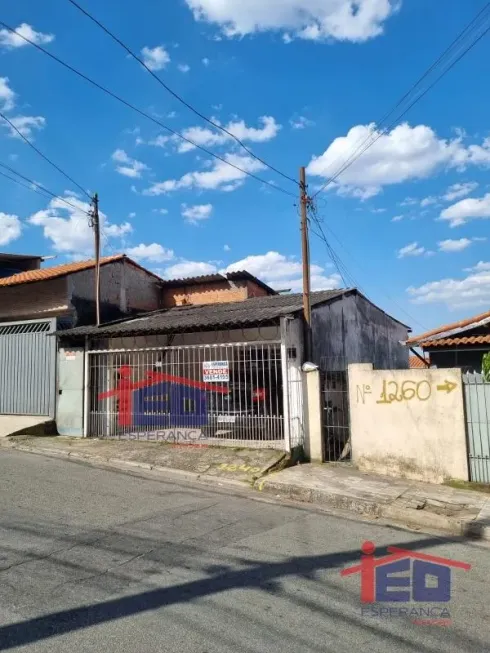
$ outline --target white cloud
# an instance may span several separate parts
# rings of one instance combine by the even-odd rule
[[[41,45],[46,45],[54,40],[54,35],[35,31],[28,23],[23,23],[14,29],[15,31],[36,44]],[[18,35],[13,33],[6,29],[0,29],[0,47],[2,46],[8,49],[19,48],[30,44]]]
[[[22,225],[17,215],[7,214],[0,211],[0,246],[6,245],[20,237],[22,229]]]
[[[168,53],[162,45],[153,48],[145,47],[140,51],[143,56],[143,60],[146,65],[149,69],[153,71],[157,71],[165,68],[170,61],[170,57]]]
[[[41,116],[26,116],[18,115],[20,116],[11,117],[10,120],[20,132],[24,136],[29,139],[32,139],[33,135],[33,130],[40,130],[44,128],[46,123],[45,118]],[[9,129],[12,137],[20,138],[17,132],[8,125],[6,125]]]
[[[147,143],[151,145],[164,148],[171,139],[171,137],[169,136],[163,135],[161,134]]]
[[[490,262],[479,261],[475,266],[469,268],[465,268],[465,271],[469,272],[473,272],[490,271]]]
[[[385,208],[375,208],[371,209],[371,213],[378,214],[384,213],[388,210]]]
[[[178,64],[177,67],[180,72],[185,73],[186,73],[190,71],[190,67],[188,64],[182,63],[184,64]]]
[[[209,190],[220,190],[226,192],[232,191],[243,184],[247,172],[253,173],[264,169],[264,165],[251,157],[234,154],[224,154],[225,160],[240,168],[246,172],[236,169],[219,160],[214,160],[210,169],[203,171],[196,171],[187,173],[177,180],[173,179],[168,180],[154,184],[143,192],[145,195],[156,196],[181,189],[199,188]]]
[[[156,242],[148,245],[140,244],[134,247],[127,249],[127,253],[129,256],[138,260],[146,260],[152,262],[162,262],[170,260],[174,258],[174,252],[170,249],[166,249]]]
[[[445,193],[441,198],[446,201],[452,201],[464,197],[469,194],[478,187],[479,184],[476,182],[468,182],[464,183],[456,183],[448,187]]]
[[[181,209],[182,215],[188,223],[196,225],[201,221],[208,219],[211,215],[213,208],[212,204],[197,205],[191,206],[187,206],[186,204],[182,204]]]
[[[445,252],[457,252],[461,251],[465,249],[471,245],[472,240],[465,238],[456,239],[455,240],[449,239],[438,242],[438,246],[440,251]]]
[[[410,287],[406,290],[412,298],[413,303],[424,304],[437,303],[446,304],[449,309],[483,306],[488,307],[490,303],[490,269],[482,266],[479,270],[462,279],[456,279],[448,278],[436,281],[426,283],[419,287]]]
[[[398,222],[403,220],[404,218],[404,216],[402,215],[396,215],[398,216],[394,216],[391,220],[391,222]]]
[[[399,203],[399,206],[405,207],[408,206],[412,206],[418,203],[417,199],[410,197],[406,197],[403,201]]]
[[[473,219],[484,218],[490,218],[490,193],[487,194],[481,198],[466,198],[448,207],[441,212],[440,217],[441,220],[449,221],[450,227],[460,226]]]
[[[223,248],[223,250],[227,252],[231,251],[231,247],[229,245],[225,244]]]
[[[120,174],[132,178],[140,178],[142,171],[148,170],[148,166],[140,161],[130,158],[125,151],[121,149],[118,149],[113,152],[111,159],[115,162],[122,165],[116,165],[116,171]]]
[[[289,121],[292,128],[296,130],[301,130],[314,125],[315,123],[311,120],[303,116],[298,116],[297,118],[293,118]]]
[[[82,201],[72,194],[68,194],[64,197],[72,206],[65,204],[61,198],[55,198],[50,201],[46,209],[37,212],[28,219],[29,223],[43,228],[44,237],[51,241],[54,250],[63,253],[76,257],[93,256],[94,239],[93,232],[89,225],[87,213],[90,208],[89,204]],[[112,239],[118,239],[122,236],[132,231],[131,225],[127,222],[120,224],[110,224],[105,214],[100,211],[101,234],[103,242]]]
[[[426,207],[437,203],[438,199],[438,198],[433,196],[429,196],[421,200],[420,205],[422,207]]]
[[[165,269],[165,276],[168,278],[173,278],[178,279],[190,277],[199,276],[216,273],[217,269],[216,265],[210,263],[202,262],[186,261],[184,260]]]
[[[242,141],[259,142],[265,142],[271,140],[276,137],[281,127],[272,116],[262,116],[258,120],[261,127],[256,128],[247,126],[244,120],[231,121],[226,125],[224,125],[225,129]],[[226,133],[208,128],[198,127],[191,127],[182,131],[182,135],[200,146],[221,145],[233,140]],[[196,148],[190,143],[183,141],[177,137],[173,137],[173,140],[178,143],[178,151],[183,154]],[[214,119],[217,124],[220,124],[218,120]]]
[[[302,290],[302,263],[292,258],[275,251],[270,251],[263,255],[251,255],[232,264],[225,268],[222,272],[228,272],[246,270],[276,289],[284,289],[288,288],[298,292]],[[313,290],[338,288],[341,283],[340,277],[336,274],[326,276],[323,267],[313,264],[311,268],[311,286]]]
[[[362,153],[336,180],[342,193],[363,197],[376,195],[385,186],[429,176],[442,167],[464,169],[469,165],[490,165],[490,139],[485,139],[482,145],[464,145],[460,136],[451,140],[440,139],[430,127],[423,125],[411,127],[407,122],[399,125],[386,134],[378,132],[373,123],[369,125],[358,125],[350,129],[346,136],[336,138],[322,155],[313,157],[308,167],[308,173],[313,176],[328,178],[352,158],[353,153],[363,151],[363,145],[373,142],[371,147]],[[400,205],[406,205],[413,198],[408,198]]]
[[[400,2],[385,0],[358,0],[354,3],[349,0],[276,0],[272,2],[261,0],[250,0],[246,2],[238,2],[234,0],[186,0],[196,19],[218,25],[226,37],[242,36],[265,31],[277,31],[283,34],[283,38],[288,42],[294,37],[311,40],[333,40],[362,42],[382,34],[384,23],[399,6]]]
[[[397,255],[398,258],[402,258],[410,256],[415,257],[423,255],[426,251],[424,247],[417,244],[419,243],[415,241],[398,250]]]
[[[2,107],[5,111],[9,111],[13,109],[15,105],[15,99],[16,95],[14,91],[10,88],[9,83],[9,77],[0,77],[0,102],[2,103]]]
[[[132,219],[136,217],[136,212],[130,212],[128,216],[131,220]]]
[[[209,66],[210,64],[210,59],[206,57],[205,56],[202,60],[203,65],[205,66]]]

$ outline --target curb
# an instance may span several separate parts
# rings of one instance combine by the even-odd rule
[[[36,447],[8,442],[0,442],[0,448],[11,449],[55,458],[59,458],[82,462],[107,469],[151,471],[160,476],[174,476],[183,481],[197,482],[210,486],[227,487],[237,489],[253,489],[260,493],[272,495],[277,498],[315,505],[338,517],[343,515],[351,517],[386,521],[387,524],[425,530],[439,530],[451,535],[464,536],[475,540],[490,541],[490,524],[488,519],[468,519],[464,520],[410,507],[405,504],[385,503],[350,497],[321,490],[308,488],[293,484],[279,483],[274,480],[274,473],[249,482],[240,480],[149,464],[142,462],[112,458],[108,459],[100,456],[49,448]]]
[[[237,489],[250,489],[252,486],[252,481],[249,482],[245,481],[207,474],[149,464],[144,462],[117,459],[113,458],[108,459],[101,456],[94,455],[49,448],[35,447],[30,447],[27,445],[17,445],[9,441],[9,444],[0,444],[0,448],[6,448],[56,458],[70,459],[110,469],[151,471],[161,475],[170,475],[177,476],[184,480],[203,483],[203,484],[222,487],[227,486]]]
[[[382,503],[366,499],[354,498],[319,490],[315,490],[291,484],[275,482],[273,473],[271,476],[257,481],[252,487],[260,492],[274,495],[277,498],[282,498],[317,505],[339,516],[339,513],[348,513],[353,517],[360,517],[383,520],[390,524],[418,529],[442,531],[450,535],[463,536],[477,540],[490,541],[490,525],[488,520],[470,519],[463,519],[420,510],[395,503]]]

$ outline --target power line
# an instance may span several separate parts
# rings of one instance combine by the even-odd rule
[[[198,144],[169,127],[149,114],[138,108],[122,98],[65,62],[41,46],[17,31],[2,21],[0,21],[1,26],[30,44],[67,69],[132,110],[148,119],[167,131],[187,142],[209,155],[219,160],[243,174],[252,178],[279,191],[296,199],[296,195],[284,189],[279,186],[260,177],[234,164],[217,154]]]
[[[314,212],[312,218],[321,234],[312,229],[311,231],[325,244],[334,264],[345,283],[345,275],[351,283],[345,285],[350,285],[359,289],[369,300],[369,295],[356,280],[349,271],[347,267],[340,257],[335,251],[328,240],[323,229],[322,224],[316,212]],[[389,294],[385,291],[381,290],[382,294],[397,307],[397,309],[407,316],[412,323],[416,324],[426,331],[427,327],[421,323],[407,311]],[[331,228],[326,226],[326,227],[332,234],[339,244],[350,257],[355,261],[354,257],[349,252],[338,237]],[[339,268],[344,270],[343,275]],[[363,269],[356,260],[357,265]],[[312,210],[316,211],[316,207]],[[311,206],[314,207],[313,203]]]
[[[46,199],[50,196],[41,192],[35,188],[26,184],[25,184],[21,181],[12,177],[1,171],[0,170],[0,175],[9,180],[28,190],[35,192]]]
[[[386,127],[380,130],[381,124],[404,102],[439,63],[444,60],[446,54],[453,50],[455,45],[460,41],[459,46],[463,43],[470,32],[475,31],[475,27],[474,23],[484,22],[480,20],[483,13],[489,13],[490,3],[488,3],[471,22],[458,36],[444,52],[398,102],[375,126],[373,131],[369,134],[361,145],[356,147],[351,155],[334,175],[332,175],[312,197],[315,197],[324,190],[332,183],[361,156],[384,135],[390,131],[406,114],[415,105],[486,35],[490,30],[490,26],[477,36],[463,51],[459,50],[460,54],[448,65],[430,85],[426,88]],[[372,135],[374,138],[372,141],[368,142]],[[468,33],[463,39],[463,36],[467,31]]]
[[[62,197],[54,193],[45,187],[18,172],[6,164],[0,163],[0,167],[1,167],[11,172],[30,184],[32,187],[29,189],[32,190],[38,189],[46,193],[52,197],[52,198],[57,199],[62,202],[74,209],[83,213],[89,215],[89,213],[71,203]]]
[[[0,118],[2,118],[33,150],[53,167],[58,171],[81,191],[91,200],[92,198],[88,192],[79,184],[71,177],[52,161],[37,148],[16,126],[11,120],[0,111]]]
[[[182,104],[203,120],[215,128],[221,131],[233,139],[251,156],[273,171],[288,180],[298,185],[296,180],[279,170],[258,156],[240,140],[237,136],[221,125],[209,118],[193,106],[164,82],[137,54],[110,30],[74,0],[67,0],[76,8],[105,32],[111,38],[117,43],[147,71],[161,86]]]

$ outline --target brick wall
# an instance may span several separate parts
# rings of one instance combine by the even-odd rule
[[[246,284],[242,282],[235,284],[235,287],[230,287],[229,283],[225,281],[222,282],[218,281],[198,285],[168,288],[164,288],[162,292],[162,302],[164,307],[168,307],[186,305],[198,305],[242,301],[248,298],[248,290]]]
[[[0,321],[7,321],[21,319],[36,319],[45,317],[70,314],[71,310],[68,293],[66,277],[41,282],[9,286],[0,288]]]
[[[269,294],[266,290],[252,281],[229,281],[223,280],[200,284],[177,287],[164,287],[162,291],[162,307],[169,307],[187,305],[198,305],[242,301],[248,298],[265,296]]]

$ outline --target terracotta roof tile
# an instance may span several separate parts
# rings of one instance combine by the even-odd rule
[[[456,322],[447,324],[432,330],[425,332],[418,336],[414,336],[406,341],[406,345],[413,345],[419,343],[424,342],[433,336],[463,328],[479,322],[486,319],[490,319],[490,311],[488,311],[478,315]]]
[[[0,287],[12,286],[58,278],[70,274],[90,269],[95,267],[95,259],[74,262],[42,269],[34,270],[23,272],[4,278],[0,278]],[[100,258],[100,264],[103,265],[125,259],[126,261],[144,271],[150,275],[161,281],[160,277],[139,265],[123,254],[119,254]]]
[[[444,346],[467,345],[490,344],[490,333],[485,335],[481,335],[461,337],[447,338],[442,338],[430,341],[424,341],[424,347],[440,347]]]
[[[412,369],[424,369],[430,366],[430,361],[429,357],[425,357],[426,363],[416,356],[409,356],[409,368]]]

